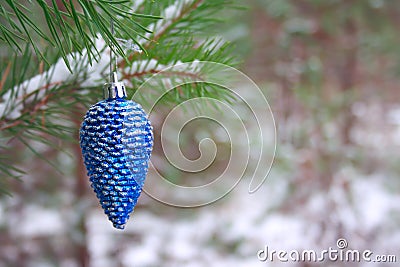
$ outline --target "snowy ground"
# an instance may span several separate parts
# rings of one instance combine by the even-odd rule
[[[354,167],[351,162],[334,171],[334,181],[327,190],[320,190],[311,176],[296,182],[298,171],[304,177],[304,170],[281,167],[283,158],[295,166],[303,152],[284,144],[278,144],[278,162],[261,188],[254,194],[248,194],[249,177],[243,179],[233,191],[217,202],[200,208],[185,209],[170,207],[159,203],[144,194],[140,198],[138,206],[124,231],[114,230],[92,196],[77,206],[66,192],[59,192],[59,200],[50,207],[42,205],[46,200],[37,195],[33,201],[18,195],[0,202],[0,240],[6,240],[0,244],[1,252],[0,267],[9,266],[23,254],[30,258],[24,266],[40,267],[53,266],[71,267],[79,266],[72,258],[61,261],[47,259],[47,248],[39,245],[40,240],[47,239],[55,251],[62,251],[68,240],[78,240],[82,237],[70,228],[75,214],[82,212],[86,220],[87,238],[85,242],[89,252],[89,266],[96,267],[122,266],[133,267],[163,267],[186,266],[190,267],[263,266],[395,266],[399,263],[358,262],[352,263],[341,261],[307,262],[281,262],[275,257],[274,261],[260,261],[257,254],[267,246],[269,250],[301,251],[314,249],[318,255],[325,249],[338,249],[336,242],[341,237],[348,242],[348,249],[363,251],[370,250],[374,255],[395,255],[400,262],[400,199],[398,178],[395,171],[379,169],[368,174]],[[364,140],[363,145],[378,155],[386,156],[395,155],[400,129],[399,109],[395,107],[387,116],[385,125],[392,130],[379,131],[376,127],[364,125],[364,131],[355,131],[353,135]],[[373,116],[361,106],[355,108],[355,115],[374,120]],[[375,120],[381,120],[381,116],[376,116]],[[367,134],[374,134],[374,139]],[[29,179],[24,185],[29,186]],[[382,141],[377,143],[376,138]]]

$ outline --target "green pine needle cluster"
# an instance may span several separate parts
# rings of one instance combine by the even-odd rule
[[[99,34],[110,44],[114,45],[120,55],[124,55],[123,51],[110,29],[110,18],[122,18],[114,21],[118,30],[129,35],[143,36],[143,32],[148,32],[148,30],[135,20],[139,18],[154,19],[161,19],[161,17],[150,15],[134,13],[130,12],[129,0],[109,1],[102,0],[88,1],[81,0],[77,1],[69,1],[63,0],[59,1],[53,0],[49,1],[39,0],[26,2],[11,0],[5,0],[5,4],[0,7],[1,31],[0,40],[6,43],[16,52],[22,53],[23,49],[20,43],[29,43],[38,57],[48,63],[47,58],[43,51],[47,46],[56,47],[69,69],[70,67],[69,61],[66,56],[73,51],[81,51],[85,48],[89,51],[88,56],[90,64],[98,52],[94,46],[94,38]]]

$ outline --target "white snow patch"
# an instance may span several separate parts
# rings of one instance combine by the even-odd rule
[[[388,112],[387,117],[389,123],[396,125],[400,125],[400,107],[395,107]]]
[[[58,234],[62,232],[64,227],[63,220],[59,212],[55,210],[45,209],[37,206],[29,205],[23,211],[21,218],[16,226],[12,227],[16,235],[27,237],[34,237],[46,235],[54,235]]]
[[[132,4],[131,8],[132,12],[134,12],[135,13],[138,8],[139,7],[143,4],[144,0],[134,0],[136,1],[132,1]]]
[[[305,236],[306,230],[309,226],[306,221],[300,219],[293,216],[282,215],[276,214],[271,214],[264,222],[259,229],[262,234],[262,240],[268,245],[277,249],[285,249],[289,250],[293,249],[306,247],[309,241]]]
[[[108,49],[110,48],[104,49],[103,48],[107,45],[106,44],[104,40],[100,38],[96,40],[96,45],[97,49],[102,49],[100,52],[101,53],[100,58],[97,59],[97,61],[93,61],[91,66],[87,69],[86,74],[89,78],[87,79],[83,82],[81,84],[82,87],[92,87],[97,86],[102,83],[104,83],[104,81],[102,81],[103,76],[102,75],[102,71],[106,69],[109,65],[110,61],[110,59],[108,55],[110,50]],[[87,55],[85,55],[83,59],[83,60],[87,61]]]
[[[4,208],[2,203],[0,201],[0,225],[3,225],[5,216]]]
[[[176,1],[174,4],[168,7],[164,10],[164,18],[165,20],[169,20],[175,18],[180,10],[179,5],[179,1]]]
[[[149,25],[147,28],[154,32],[152,33],[146,33],[145,36],[150,39],[151,36],[163,31],[168,27],[169,27],[174,19],[179,16],[183,8],[184,7],[188,4],[192,3],[194,1],[190,0],[183,0],[181,1],[176,1],[171,5],[164,9],[162,16],[164,19],[159,20],[156,22]],[[148,41],[142,38],[137,39],[142,45],[148,42]]]
[[[157,266],[158,261],[156,256],[155,255],[157,252],[154,248],[146,246],[139,246],[135,247],[132,247],[125,250],[122,255],[122,259],[121,259],[125,267],[126,266]]]
[[[388,217],[392,206],[393,200],[390,195],[387,194],[387,192],[380,183],[373,179],[364,178],[366,179],[358,179],[353,182],[352,186],[352,190],[354,193],[354,197],[355,207],[357,210],[357,214],[361,215],[358,227],[362,227],[369,231],[380,226]]]
[[[196,59],[191,62],[186,62],[184,63],[179,60],[175,63],[171,69],[173,71],[189,72],[193,73],[197,73],[200,71],[200,67],[202,66],[201,62],[198,60]]]
[[[0,102],[0,118],[3,116],[4,112],[6,109],[6,103],[2,102]]]

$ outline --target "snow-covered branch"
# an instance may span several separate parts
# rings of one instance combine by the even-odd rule
[[[109,49],[106,45],[105,41],[98,37],[95,41],[96,50],[100,52],[90,66],[89,62],[88,51],[84,50],[81,54],[77,53],[72,53],[67,56],[69,62],[73,73],[69,71],[62,58],[47,70],[25,81],[4,93],[0,102],[0,118],[10,121],[18,119],[23,113],[26,106],[34,101],[40,100],[48,94],[50,90],[70,84],[77,84],[79,88],[92,87],[101,87],[106,80],[106,76],[110,60],[109,55]],[[201,4],[203,0],[184,0],[178,1],[165,8],[162,13],[163,19],[149,25],[149,27],[153,32],[145,35],[149,40],[143,38],[139,41],[145,48],[149,48],[179,20],[187,15]],[[122,80],[129,86],[131,83],[130,79],[157,73],[169,66],[161,64],[154,58],[135,60],[129,67],[123,59],[118,63],[122,73]],[[198,69],[195,68],[196,59],[189,69],[179,70],[178,67],[174,68],[177,72],[181,71],[183,76],[197,75]],[[137,10],[139,6],[143,4],[143,1],[135,1],[131,10]],[[171,64],[180,65],[181,61],[174,60]],[[128,57],[133,61],[133,56]],[[44,109],[45,105],[40,108]]]

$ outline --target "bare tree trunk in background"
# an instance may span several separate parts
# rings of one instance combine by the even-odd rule
[[[352,143],[351,136],[351,131],[353,127],[355,119],[351,111],[351,103],[347,102],[347,100],[350,96],[350,92],[355,89],[354,88],[356,82],[357,60],[357,29],[354,20],[348,19],[346,24],[345,35],[349,46],[348,49],[345,49],[345,56],[343,66],[339,69],[340,85],[340,89],[344,98],[343,109],[343,120],[341,126],[341,136],[343,144],[347,145]]]
[[[86,199],[87,189],[88,185],[87,178],[80,147],[78,143],[73,144],[73,150],[76,161],[76,176],[75,193],[76,201],[74,202],[77,207],[77,210],[79,218],[75,226],[76,230],[82,237],[76,241],[74,245],[75,249],[75,255],[77,263],[82,267],[86,267],[89,266],[89,254],[87,246],[87,231],[86,226],[85,215],[84,211],[80,208],[81,206],[86,207],[85,203]],[[77,112],[73,116],[75,119],[74,121],[77,126],[78,130],[80,126],[80,121],[77,121],[76,118],[81,118],[81,112]],[[76,140],[79,140],[79,131],[76,135]]]
[[[287,73],[277,73],[277,63],[288,64],[293,61],[293,55],[297,53],[291,48],[287,49],[280,46],[277,36],[282,32],[282,26],[280,21],[275,18],[270,17],[263,8],[252,10],[252,23],[251,34],[253,43],[252,46],[252,52],[246,63],[246,69],[252,78],[258,82],[274,81],[279,87],[276,96],[270,96],[274,104],[274,115],[277,122],[277,129],[280,141],[285,142],[289,142],[293,141],[290,131],[288,121],[290,117],[294,112],[298,112],[298,106],[294,97],[291,89],[293,85],[288,77]],[[276,47],[279,49],[265,49],[269,47]]]

